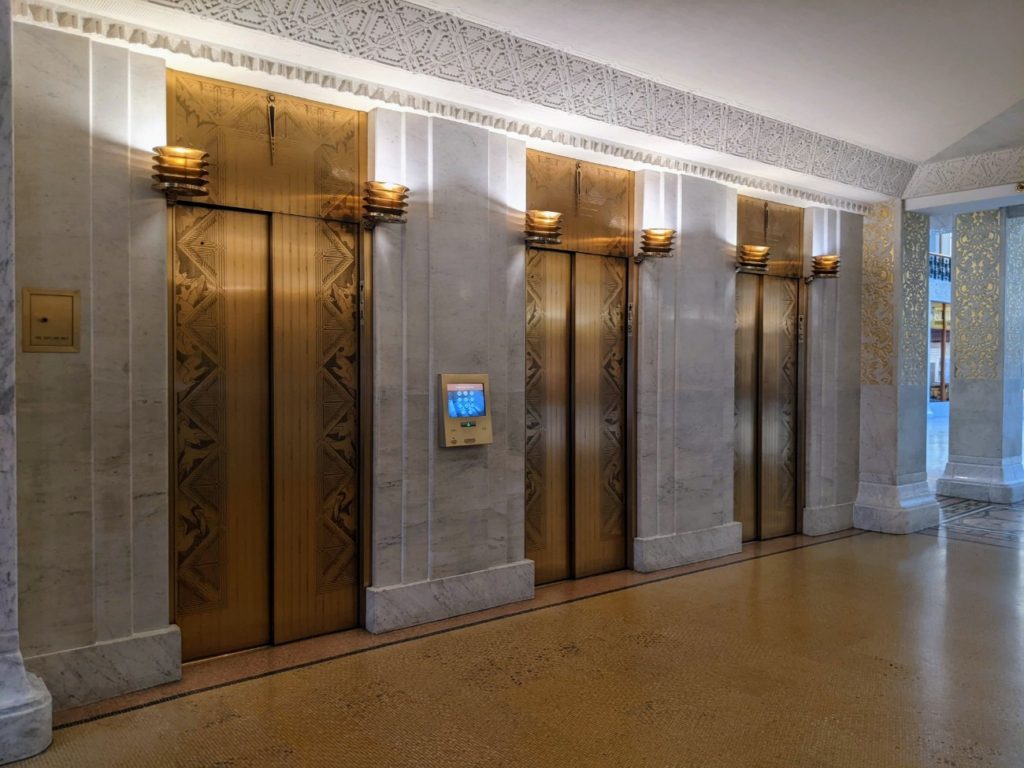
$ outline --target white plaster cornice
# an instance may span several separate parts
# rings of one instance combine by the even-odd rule
[[[890,196],[900,196],[916,166],[912,163],[645,78],[443,12],[400,0],[306,0],[300,3],[274,3],[263,0],[147,0],[153,4],[286,39],[473,88],[616,126]]]
[[[905,199],[967,191],[1015,183],[1024,182],[1024,146],[922,164],[917,168],[904,194]]]
[[[654,167],[709,179],[738,188],[765,193],[813,205],[836,208],[864,214],[869,206],[864,203],[706,164],[695,162],[633,146],[600,140],[585,135],[521,120],[410,92],[291,63],[152,29],[122,20],[53,3],[15,0],[14,7],[16,20],[99,38],[110,42],[222,64],[335,92],[364,98],[382,106],[399,107],[473,124],[535,140],[616,159],[621,164]]]

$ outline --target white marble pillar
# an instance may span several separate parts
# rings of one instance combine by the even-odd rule
[[[742,525],[733,521],[734,389],[736,191],[716,182],[659,171],[639,171],[636,176],[636,211],[641,227],[670,227],[678,230],[675,258],[646,260],[640,267],[637,327],[638,362],[637,465],[637,535],[634,541],[634,569],[647,572],[740,552]]]
[[[874,205],[864,224],[861,350],[860,479],[854,511],[854,525],[859,528],[890,533],[908,533],[938,524],[939,507],[927,484],[926,457],[928,322],[928,216],[904,211],[902,201],[892,200]]]
[[[853,523],[853,509],[858,487],[858,450],[860,415],[860,351],[863,236],[863,217],[857,214],[822,208],[809,208],[804,212],[806,272],[810,274],[810,261],[813,256],[835,254],[841,256],[841,273],[838,279],[814,280],[807,288],[807,379],[805,501],[801,531],[808,535],[820,535],[850,528]]]
[[[951,380],[949,462],[938,484],[939,494],[1007,504],[1024,501],[1024,467],[1022,463],[1022,366],[1024,359],[1024,218],[1004,208],[957,215],[954,225],[953,250],[953,375]]]
[[[0,0],[0,763],[12,762],[40,752],[50,744],[52,731],[51,697],[42,681],[26,672],[20,648],[18,621],[18,584],[17,549],[15,405],[15,378],[16,310],[14,268],[14,242],[12,112],[12,29],[10,0]]]

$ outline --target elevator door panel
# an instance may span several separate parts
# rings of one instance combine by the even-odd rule
[[[782,278],[764,277],[762,288],[761,443],[760,490],[761,521],[759,537],[764,539],[796,533],[797,495],[797,420],[798,386],[797,379],[798,281]]]
[[[176,619],[182,630],[182,655],[186,660],[264,644],[270,639],[268,535],[269,481],[268,286],[269,247],[266,215],[180,206],[175,209],[172,269],[174,346],[174,543],[176,563]]]
[[[626,260],[576,253],[574,283],[573,402],[575,575],[579,577],[624,568],[626,563],[625,434],[625,365]]]
[[[736,275],[735,406],[734,502],[736,521],[742,523],[742,537],[745,542],[758,538],[758,451],[759,429],[758,421],[759,365],[759,298],[761,281],[757,276],[740,273]]]
[[[357,541],[358,515],[358,293],[357,229],[356,225],[290,216],[273,217],[273,312],[274,538],[274,642],[282,642],[357,626],[358,618]]]
[[[527,257],[526,404],[526,556],[535,562],[535,579],[538,584],[568,578],[572,575],[569,530],[571,518],[570,499],[569,433],[570,421],[570,328],[571,254],[554,251],[530,250]]]
[[[572,251],[576,246],[577,234],[576,211],[577,163],[575,159],[529,150],[527,157],[527,173],[528,207],[535,210],[548,210],[562,213],[562,230],[561,247]]]
[[[577,215],[576,219],[577,235],[575,248],[586,253],[625,257],[629,255],[633,245],[630,205],[632,198],[632,172],[616,168],[581,162],[579,166]]]

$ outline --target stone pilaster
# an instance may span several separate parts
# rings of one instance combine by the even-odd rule
[[[954,225],[953,270],[953,374],[951,384],[949,461],[937,488],[941,494],[1008,504],[1024,501],[1024,467],[1022,463],[1022,367],[1024,355],[1024,217],[1024,211],[996,209],[957,215]]]
[[[940,510],[927,484],[926,466],[928,273],[928,218],[924,215],[904,211],[901,201],[891,200],[874,206],[864,222],[861,351],[860,478],[853,519],[855,527],[890,533],[907,533],[937,524]]]
[[[805,249],[808,274],[812,255],[838,254],[841,258],[841,276],[837,279],[816,280],[807,287],[807,383],[805,493],[802,532],[809,535],[820,535],[849,528],[853,523],[853,508],[858,488],[858,446],[860,422],[860,362],[863,217],[857,214],[821,208],[808,208],[805,212]]]
[[[16,308],[14,270],[14,243],[12,111],[12,41],[11,8],[9,0],[0,0],[0,763],[12,762],[40,752],[51,742],[51,697],[42,681],[26,671],[21,653],[18,624],[18,594],[16,484],[15,383]]]

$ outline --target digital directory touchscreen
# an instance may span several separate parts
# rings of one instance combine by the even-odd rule
[[[479,417],[486,415],[485,392],[483,383],[448,383],[447,388],[447,395],[448,417],[454,419]]]

